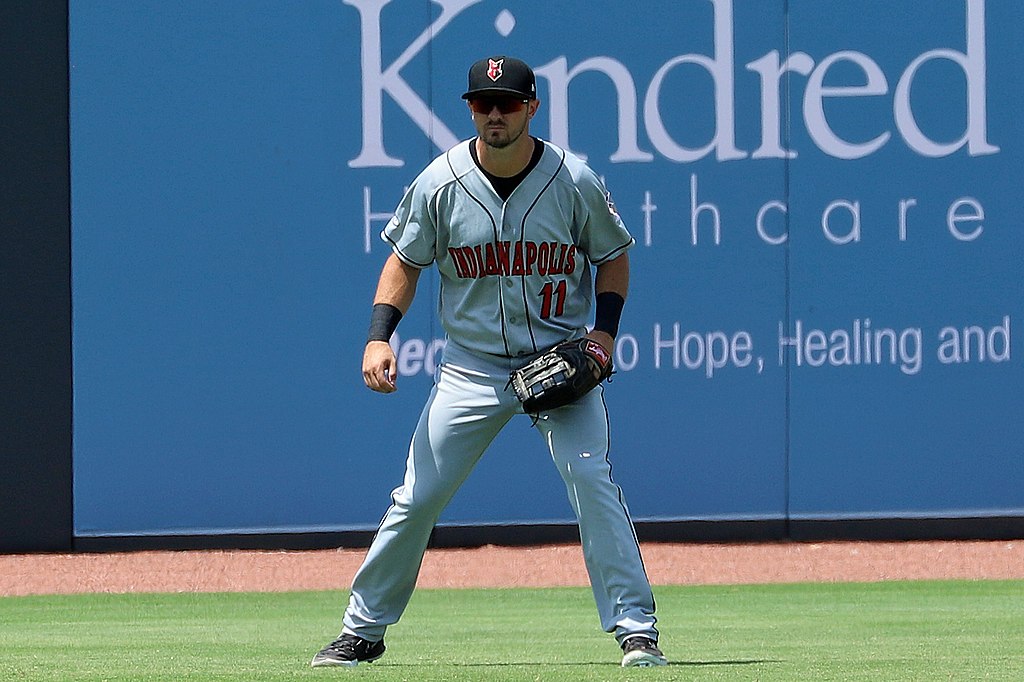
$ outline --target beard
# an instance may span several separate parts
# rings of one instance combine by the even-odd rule
[[[515,143],[522,135],[527,127],[525,121],[522,126],[517,129],[512,129],[507,126],[490,128],[485,126],[479,133],[480,139],[488,146],[495,149],[503,149]]]

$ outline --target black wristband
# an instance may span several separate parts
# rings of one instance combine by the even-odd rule
[[[403,315],[401,311],[396,307],[392,305],[384,303],[378,303],[373,305],[368,336],[368,341],[383,341],[388,342],[398,325]]]
[[[620,294],[613,292],[602,292],[597,294],[596,300],[595,321],[594,330],[606,332],[613,337],[617,335],[621,315],[625,300]]]

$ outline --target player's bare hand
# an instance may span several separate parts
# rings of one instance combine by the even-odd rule
[[[397,367],[397,359],[390,345],[383,341],[369,341],[365,348],[362,369],[364,381],[368,388],[381,393],[390,393],[396,391]]]

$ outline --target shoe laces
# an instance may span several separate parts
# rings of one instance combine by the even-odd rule
[[[360,641],[350,636],[344,636],[335,640],[328,645],[326,649],[333,652],[345,654],[355,654],[357,645]]]
[[[649,638],[644,636],[634,636],[627,639],[624,643],[622,648],[627,653],[634,650],[658,650],[655,642]]]

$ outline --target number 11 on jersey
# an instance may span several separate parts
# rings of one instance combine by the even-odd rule
[[[567,289],[567,283],[565,279],[560,279],[557,283],[549,281],[543,287],[540,293],[542,300],[540,315],[540,319],[548,319],[553,315],[557,317],[563,315]],[[552,304],[554,304],[554,310],[552,310]]]

